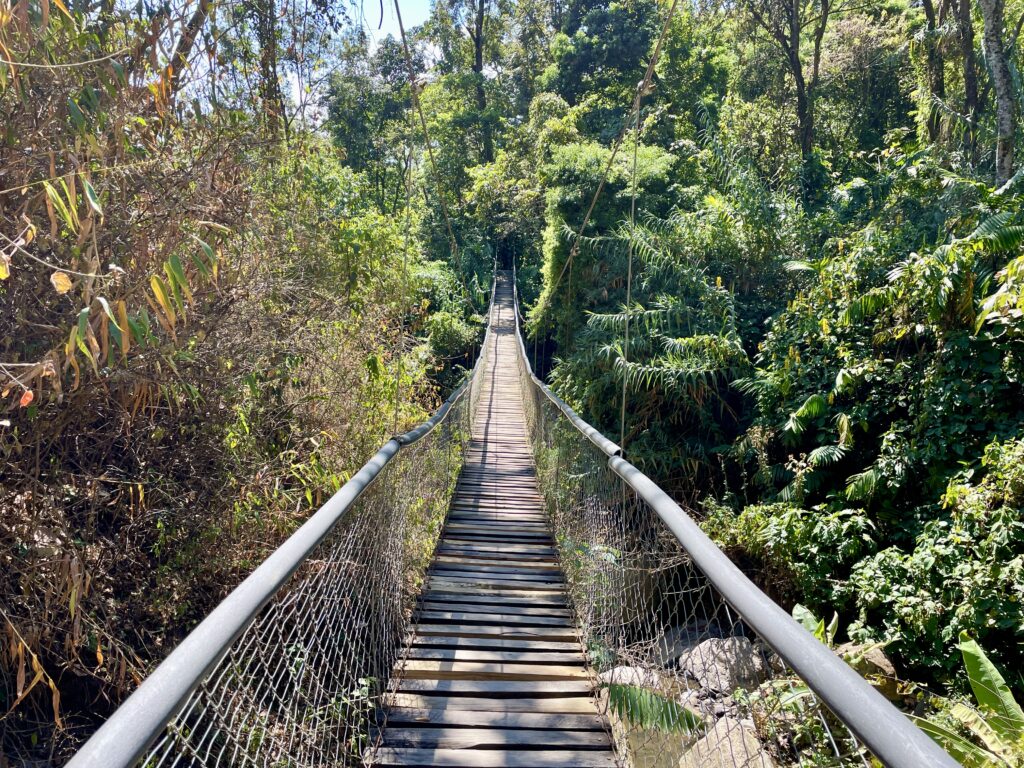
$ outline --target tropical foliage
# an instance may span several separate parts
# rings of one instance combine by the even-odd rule
[[[533,365],[576,410],[624,445],[626,455],[687,503],[709,533],[784,607],[839,618],[828,639],[885,645],[901,676],[961,696],[971,684],[954,651],[965,631],[1004,669],[1021,668],[1024,633],[1024,198],[1016,140],[1020,127],[1020,3],[993,0],[671,3],[654,0],[436,0],[398,36],[377,33],[391,9],[332,2],[174,0],[158,4],[0,0],[0,628],[9,650],[0,661],[0,741],[16,759],[62,761],[185,631],[396,430],[419,419],[459,380],[477,350],[493,265],[517,271]],[[658,722],[661,703],[620,697],[622,711]]]

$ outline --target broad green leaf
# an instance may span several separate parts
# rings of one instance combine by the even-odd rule
[[[983,743],[987,749],[1009,765],[1016,765],[1017,757],[1020,753],[1013,744],[1007,741],[997,733],[979,711],[962,703],[958,703],[951,706],[950,713],[969,731]]]
[[[202,275],[208,279],[212,277],[212,275],[209,268],[197,252],[190,252],[190,256],[193,262]]]
[[[966,631],[960,634],[960,648],[970,683],[979,707],[991,727],[1003,738],[1012,742],[1024,741],[1024,712],[1015,699],[1004,679],[977,642],[970,638]]]
[[[79,131],[83,130],[85,126],[85,116],[74,99],[68,97],[67,104],[68,112],[75,129]]]
[[[689,733],[704,726],[701,717],[677,702],[647,689],[636,686],[620,684],[608,684],[609,706],[619,718],[641,728],[670,732],[680,732]]]
[[[65,200],[57,189],[49,181],[44,181],[43,186],[49,199],[67,228],[72,232],[77,232],[77,216],[73,216]],[[61,180],[65,191],[68,191],[66,184]]]
[[[101,306],[110,321],[116,329],[120,331],[124,330],[123,326],[119,324],[119,322],[112,310],[107,300],[103,297],[97,296],[96,300]]]
[[[190,302],[194,301],[181,261],[177,255],[173,254],[169,259],[167,263],[169,271],[185,296]]]
[[[1009,768],[1006,764],[984,749],[976,745],[967,739],[937,723],[921,717],[909,715],[910,719],[954,758],[966,768]]]
[[[810,418],[816,418],[824,414],[827,409],[827,402],[824,396],[817,394],[809,396],[796,413],[796,416],[801,419]]]
[[[807,608],[801,604],[797,603],[792,610],[792,615],[795,620],[814,635],[819,623],[819,619]]]
[[[164,271],[167,278],[167,284],[169,287],[169,292],[179,310],[184,313],[185,306],[180,286],[168,262],[164,262]]]

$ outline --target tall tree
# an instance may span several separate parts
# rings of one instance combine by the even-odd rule
[[[979,98],[977,64],[975,51],[974,30],[971,8],[971,0],[952,0],[955,4],[958,37],[960,44],[964,93],[964,114],[968,122],[967,137],[968,152],[973,156],[975,150],[976,134],[976,122],[979,111]]]
[[[996,107],[996,128],[995,181],[998,186],[1004,184],[1013,176],[1017,111],[1017,98],[1010,68],[1010,52],[1004,40],[1005,16],[1005,0],[978,0],[984,22],[983,37],[986,62],[991,75]]]
[[[939,140],[941,128],[940,114],[934,102],[944,100],[946,95],[945,82],[945,64],[940,45],[940,40],[948,9],[947,0],[939,0],[938,5],[932,0],[922,0],[922,6],[926,19],[924,46],[925,58],[925,75],[928,100],[926,126],[928,139],[933,142]]]
[[[451,42],[463,50],[467,37],[471,48],[469,65],[473,80],[473,95],[477,113],[476,120],[480,134],[481,148],[481,159],[486,163],[492,162],[494,158],[493,126],[488,113],[485,67],[489,42],[488,35],[490,24],[488,12],[491,0],[449,0],[447,7],[448,22],[460,36]],[[452,49],[447,49],[450,54],[455,54],[453,58],[457,59],[461,56]],[[446,50],[443,42],[441,50]],[[466,37],[461,36],[464,31]]]
[[[833,4],[833,0],[745,0],[745,5],[755,25],[767,32],[782,53],[794,84],[798,125],[798,141],[805,164],[809,162],[813,154],[815,143],[815,112],[814,103],[819,81],[822,43],[830,17],[841,9]],[[805,29],[810,35],[812,48],[809,72],[805,70],[801,47]]]

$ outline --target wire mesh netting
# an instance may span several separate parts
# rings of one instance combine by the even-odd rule
[[[471,430],[470,420],[487,356],[482,355],[468,384],[439,424],[416,442],[402,447],[258,616],[251,622],[188,700],[141,762],[145,766],[254,766],[284,768],[358,765],[371,742],[382,698],[387,695],[391,671],[403,647],[411,608],[440,533]]]
[[[609,456],[583,434],[533,379],[523,348],[519,348],[519,370],[528,428],[538,466],[538,479],[548,507],[573,608],[594,674],[601,705],[610,722],[621,761],[638,768],[771,768],[775,766],[866,766],[879,764],[841,721],[830,712],[791,669],[726,602],[655,511],[609,466]]]

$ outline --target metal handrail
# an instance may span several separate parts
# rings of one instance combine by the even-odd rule
[[[479,354],[466,379],[448,398],[431,418],[409,431],[389,439],[359,471],[226,597],[155,669],[67,763],[67,768],[129,768],[136,764],[240,636],[308,557],[332,532],[387,465],[405,447],[415,444],[442,422],[455,404],[470,391],[483,354]],[[481,352],[491,336],[490,320],[495,291],[492,283],[487,329],[481,347]]]
[[[599,449],[609,457],[622,455],[622,449],[615,443],[585,421],[566,403],[559,397],[541,380],[534,373],[529,363],[524,344],[520,321],[521,315],[519,306],[516,265],[513,259],[512,280],[513,292],[515,327],[519,351],[526,364],[526,369],[532,381],[555,406],[568,418],[571,423]]]
[[[665,491],[622,456],[620,448],[583,420],[533,373],[519,330],[519,310],[515,268],[513,263],[513,288],[519,355],[532,381],[586,437],[608,455],[608,467],[659,516],[697,567],[725,600],[742,618],[802,679],[819,698],[876,757],[891,768],[958,768],[959,764],[835,653],[818,640],[754,584],[700,528],[697,524]]]

